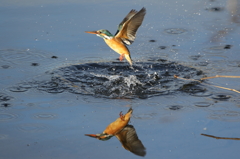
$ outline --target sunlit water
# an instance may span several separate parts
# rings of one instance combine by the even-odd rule
[[[240,90],[239,78],[217,78],[204,81],[194,81],[206,76],[222,75],[235,76],[240,75],[239,47],[239,0],[199,1],[177,1],[117,2],[69,1],[68,4],[50,1],[13,2],[9,1],[1,4],[1,16],[2,22],[0,32],[2,36],[0,48],[0,144],[0,158],[114,158],[140,158],[123,148],[116,138],[104,142],[87,137],[83,134],[102,132],[106,126],[118,117],[120,111],[126,112],[130,106],[134,109],[133,116],[130,123],[135,129],[139,138],[146,149],[146,158],[217,158],[221,159],[230,158],[239,158],[239,142],[235,140],[218,140],[200,135],[201,133],[224,137],[239,137],[240,107],[239,94],[230,89]],[[144,6],[148,10],[143,23],[139,30],[135,41],[129,48],[134,63],[132,69],[127,63],[116,60],[118,55],[109,49],[101,38],[83,33],[87,30],[109,29],[114,34],[117,25],[132,8],[138,10]],[[175,79],[174,74],[184,79]],[[229,88],[230,90],[223,89],[215,86]]]

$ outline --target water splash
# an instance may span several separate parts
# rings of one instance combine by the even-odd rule
[[[18,84],[18,87],[27,86],[23,89],[37,88],[36,89],[50,93],[61,93],[67,91],[75,94],[92,95],[97,97],[112,98],[148,98],[152,96],[169,94],[174,92],[178,90],[185,85],[189,83],[188,81],[182,81],[174,78],[174,74],[184,78],[197,78],[202,75],[202,71],[197,70],[197,69],[185,66],[172,62],[164,61],[156,59],[151,61],[143,62],[139,62],[135,63],[134,67],[130,67],[126,63],[116,62],[85,63],[78,65],[72,65],[60,68],[53,71],[48,71],[47,74],[51,76],[51,80],[41,81],[34,81]]]

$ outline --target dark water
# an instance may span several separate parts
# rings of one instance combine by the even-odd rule
[[[60,93],[67,92],[75,94],[90,95],[97,97],[100,97],[114,99],[120,98],[125,99],[131,99],[136,98],[145,99],[153,96],[170,94],[181,90],[184,91],[191,91],[188,89],[194,89],[198,83],[189,81],[185,82],[175,79],[174,74],[184,78],[198,78],[203,77],[202,71],[184,66],[176,63],[157,60],[150,60],[146,62],[136,63],[134,67],[130,67],[124,63],[116,62],[112,63],[108,62],[102,63],[90,63],[68,66],[57,69],[51,72],[46,72],[52,77],[48,80],[37,80],[20,83],[8,89],[12,92],[24,92],[31,88],[50,93]]]
[[[9,1],[1,3],[1,15],[0,66],[0,158],[128,158],[138,158],[140,157],[124,149],[119,141],[114,137],[107,141],[101,141],[84,136],[84,134],[103,132],[107,125],[119,117],[119,112],[126,113],[130,106],[134,109],[130,124],[134,127],[132,132],[137,134],[139,139],[146,149],[145,158],[234,158],[239,158],[239,140],[217,139],[201,135],[206,134],[222,137],[240,138],[240,102],[239,95],[240,85],[239,78],[216,78],[203,81],[195,81],[207,76],[223,75],[232,76],[239,76],[240,60],[239,56],[240,44],[239,34],[240,16],[239,10],[240,4],[239,0],[196,1],[169,1],[136,1],[126,2],[114,1],[110,2],[106,1],[68,1],[67,3],[54,1],[27,1],[21,2]],[[88,30],[108,29],[114,34],[118,24],[131,9],[139,10],[144,6],[148,10],[143,23],[138,31],[136,40],[129,48],[134,63],[132,69],[127,63],[116,60],[118,55],[109,49],[101,38],[83,33]],[[237,90],[235,91],[223,89],[223,87]],[[174,74],[184,79],[174,78]]]

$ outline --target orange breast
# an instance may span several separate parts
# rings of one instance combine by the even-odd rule
[[[105,129],[103,133],[108,133],[106,134],[114,135],[121,131],[128,123],[129,122],[131,117],[132,111],[128,112],[124,117],[124,120],[120,119],[122,118],[115,119],[117,120],[108,125],[106,129]]]
[[[113,50],[121,55],[122,54],[130,54],[130,53],[128,49],[119,38],[115,38],[115,37],[111,39],[104,39],[104,40],[109,47]]]

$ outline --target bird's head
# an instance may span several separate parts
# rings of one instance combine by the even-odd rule
[[[95,34],[100,37],[106,39],[110,39],[114,36],[107,30],[101,29],[102,30],[94,31],[85,31],[86,33]]]
[[[85,136],[87,136],[99,139],[100,140],[104,141],[108,140],[112,137],[114,136],[112,135],[111,135],[104,133],[100,133],[102,134],[85,134]]]

